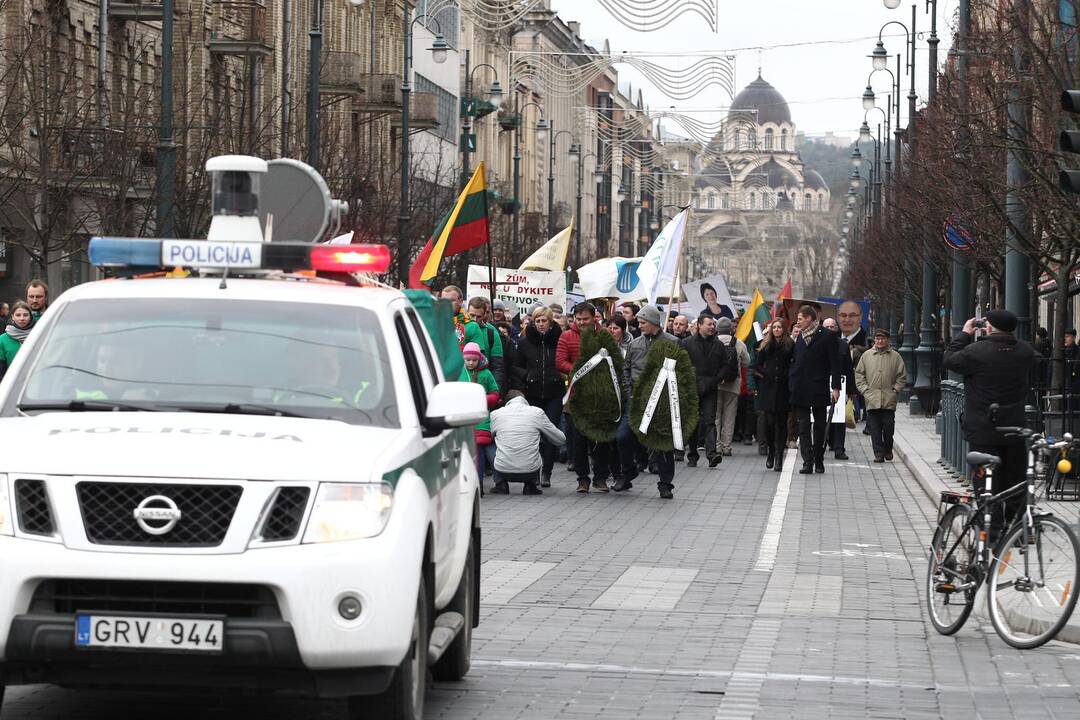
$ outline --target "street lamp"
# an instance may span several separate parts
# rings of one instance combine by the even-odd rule
[[[884,46],[883,41],[879,39],[874,49],[869,57],[871,57],[874,70],[883,70],[887,68],[889,56],[887,51]]]
[[[548,155],[549,163],[548,186],[548,233],[549,237],[553,237],[555,233],[554,200],[555,166],[555,160],[557,141],[560,136],[565,134],[572,137],[572,133],[567,130],[561,130],[556,132],[550,132],[550,142]],[[572,142],[569,151],[572,156],[580,152],[576,142]],[[549,130],[553,130],[553,127],[549,126]]]
[[[505,94],[498,78],[498,71],[492,64],[484,63],[470,68],[470,50],[465,50],[465,86],[462,98],[463,111],[461,115],[463,140],[461,145],[462,161],[461,186],[463,188],[467,185],[471,178],[470,155],[474,150],[471,146],[472,135],[471,131],[473,124],[472,115],[479,116],[472,94],[473,76],[477,70],[484,68],[491,70],[495,77],[487,92],[488,102],[497,110],[501,107],[505,99]],[[473,110],[464,110],[471,107]]]
[[[862,105],[865,110],[870,110],[876,106],[876,96],[871,86],[868,84],[862,96]]]
[[[399,280],[403,282],[407,279],[411,251],[408,235],[411,217],[410,206],[410,129],[410,109],[411,81],[413,54],[413,30],[416,23],[425,18],[435,23],[437,31],[431,50],[435,62],[445,62],[448,47],[441,31],[441,25],[435,17],[420,15],[410,21],[410,10],[407,2],[404,7],[404,21],[406,28],[404,47],[403,68],[401,91],[401,142],[400,169],[401,179],[397,260]]]
[[[867,121],[864,118],[864,121],[860,127],[859,132],[859,142],[870,142],[873,138],[872,134]]]
[[[853,169],[849,176],[849,184],[852,189],[858,189],[861,184],[861,180],[860,175],[858,169]]]
[[[582,212],[583,188],[584,163],[590,157],[598,159],[597,155],[592,152],[583,154],[580,142],[573,142],[569,150],[572,159],[576,160],[578,164],[577,171],[576,196],[576,221],[577,231],[575,235],[575,254],[574,265],[575,269],[580,269],[581,262]],[[600,178],[604,177],[601,172]]]
[[[450,46],[440,31],[435,37],[431,47],[429,49],[432,54],[432,59],[437,64],[445,64]]]
[[[895,9],[899,7],[901,3],[901,0],[883,0],[884,6],[889,9]]]
[[[544,140],[549,126],[543,116],[543,107],[534,101],[529,101],[525,105],[518,107],[520,93],[515,93],[515,110],[514,114],[516,121],[514,128],[513,183],[514,202],[512,224],[512,253],[517,253],[521,250],[519,246],[520,224],[520,210],[523,205],[520,199],[521,186],[521,163],[520,140],[523,114],[531,105],[541,112],[541,117],[535,127],[538,140]]]
[[[857,144],[851,155],[851,163],[854,168],[860,168],[863,161],[863,157],[860,150]]]

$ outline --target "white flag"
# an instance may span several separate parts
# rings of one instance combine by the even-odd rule
[[[520,265],[518,269],[525,271],[534,270],[560,272],[564,271],[574,227],[572,218],[570,225],[558,233],[545,243]]]
[[[342,245],[348,245],[352,243],[354,231],[349,231],[349,232],[330,239],[326,244],[335,246]]]
[[[686,221],[687,210],[683,210],[664,226],[663,230],[643,258],[638,273],[641,288],[644,292],[650,304],[654,304],[665,282],[669,289],[677,273]]]

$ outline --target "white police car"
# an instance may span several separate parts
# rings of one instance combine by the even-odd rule
[[[459,679],[468,671],[472,628],[477,624],[480,551],[479,495],[470,426],[487,415],[483,392],[476,384],[446,382],[422,319],[403,293],[380,287],[361,287],[267,270],[380,271],[390,257],[383,246],[317,246],[283,243],[208,246],[206,242],[95,238],[90,245],[91,262],[120,269],[160,267],[164,256],[191,265],[225,256],[232,265],[228,276],[111,279],[78,286],[55,300],[0,383],[0,434],[8,449],[0,463],[0,701],[4,685],[49,682],[73,686],[213,686],[350,698],[351,716],[420,718],[428,669],[439,679]]]

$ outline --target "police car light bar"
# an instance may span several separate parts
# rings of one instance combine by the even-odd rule
[[[318,271],[358,272],[381,273],[388,269],[390,262],[390,252],[386,245],[356,245],[320,246],[312,246],[310,256],[311,269]]]
[[[196,239],[161,239],[104,237],[93,237],[87,247],[90,263],[99,267],[153,269],[176,267],[237,270],[254,269],[291,271],[306,270],[345,272],[383,273],[389,268],[390,250],[384,245],[363,244],[328,246],[286,242],[264,243],[211,241]]]

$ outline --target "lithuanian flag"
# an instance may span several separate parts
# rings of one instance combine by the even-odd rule
[[[763,332],[770,319],[770,315],[763,298],[759,290],[755,289],[753,297],[750,305],[742,315],[740,319],[735,333],[737,338],[745,342],[753,330],[753,325],[756,321]]]
[[[484,164],[480,162],[470,181],[458,197],[453,208],[445,215],[411,267],[409,274],[409,287],[418,289],[430,287],[437,275],[443,258],[452,256],[483,245],[489,241],[487,196]]]

